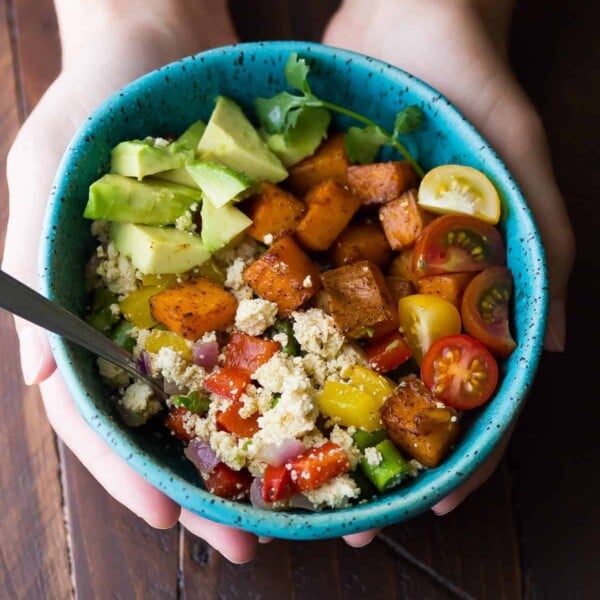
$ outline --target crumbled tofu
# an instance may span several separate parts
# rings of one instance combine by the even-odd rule
[[[268,234],[266,234],[263,239],[264,244],[269,245],[270,245],[273,243],[274,239],[273,235],[270,233]]]
[[[118,400],[117,407],[124,421],[128,426],[137,427],[147,422],[149,418],[160,411],[162,407],[161,403],[157,400],[153,398],[152,390],[144,383],[137,381],[130,385],[125,391],[124,395]]]
[[[157,137],[153,139],[153,144],[155,148],[161,148],[163,149],[168,147],[170,142],[168,140],[161,137]]]
[[[121,313],[119,304],[115,303],[114,303],[109,306],[109,309],[112,315],[116,317],[120,316]]]
[[[423,465],[418,461],[415,459],[411,459],[408,463],[409,470],[408,472],[411,477],[416,477],[419,473],[421,470],[425,469],[424,465]]]
[[[350,343],[344,343],[340,352],[333,358],[327,360],[317,354],[307,353],[301,358],[305,372],[308,374],[316,388],[321,389],[324,385],[326,381],[342,381],[346,378],[351,367],[355,365],[365,365],[366,361],[357,349]]]
[[[312,279],[313,278],[309,275],[303,280],[303,284],[302,284],[304,288],[311,288],[313,284]]]
[[[246,440],[237,438],[237,436],[224,431],[214,431],[210,436],[209,442],[211,446],[218,458],[233,470],[239,470],[246,465],[247,455],[247,445]]]
[[[277,304],[263,299],[258,298],[254,299],[245,299],[240,301],[237,308],[235,319],[235,325],[237,329],[247,334],[256,336],[262,334],[266,329],[274,324],[277,316],[278,308]]]
[[[137,282],[138,284],[136,269],[128,258],[120,254],[112,242],[109,242],[105,252],[100,245],[101,252],[96,251],[100,260],[96,272],[102,279],[103,283],[111,292],[123,296],[130,294],[137,289]]]
[[[367,462],[370,466],[375,467],[382,463],[383,458],[380,452],[374,447],[369,447],[364,450],[364,455]]]
[[[191,391],[198,391],[202,390],[206,373],[204,369],[197,365],[188,363],[181,355],[170,348],[165,346],[161,348],[158,354],[151,355],[152,375],[162,375],[166,380],[175,384],[179,387]]]
[[[243,280],[243,273],[246,267],[246,263],[242,258],[237,258],[227,269],[226,279],[224,285],[236,298],[240,302],[246,299],[251,299],[253,296],[253,289]]]
[[[216,331],[208,331],[210,332],[205,332],[202,337],[198,340],[201,343],[217,342],[217,335]]]
[[[190,210],[186,210],[182,215],[175,220],[175,228],[182,231],[194,232],[196,229],[196,225],[193,221],[193,217]]]
[[[348,506],[352,500],[360,496],[360,488],[349,475],[343,474],[324,484],[315,490],[305,492],[304,494],[316,509],[333,508],[343,508]]]
[[[248,418],[255,414],[259,411],[258,399],[255,395],[243,393],[240,398],[242,405],[239,410],[240,417],[244,418]]]
[[[294,334],[302,349],[306,352],[313,353],[328,359],[335,357],[342,347],[344,343],[344,337],[342,333],[336,325],[332,317],[321,310],[316,308],[312,308],[305,311],[296,311],[292,313]]]
[[[127,372],[108,361],[102,358],[97,358],[97,364],[100,374],[113,388],[119,388],[127,386],[130,382],[130,377]]]
[[[284,348],[288,345],[289,340],[287,334],[283,332],[282,332],[274,335],[273,334],[272,340],[279,343],[283,349]]]
[[[91,225],[91,232],[94,237],[103,244],[107,244],[109,240],[110,222],[103,220],[94,220]]]
[[[352,437],[347,431],[335,424],[330,434],[330,440],[343,448],[346,452],[348,456],[351,468],[354,469],[361,458],[361,454]]]
[[[263,414],[272,408],[273,400],[273,394],[265,388],[256,386],[250,383],[246,388],[245,392],[242,396],[242,401],[244,400],[244,396],[248,396],[252,398],[252,402],[256,403],[257,411],[261,414]],[[251,403],[251,400],[247,401]]]

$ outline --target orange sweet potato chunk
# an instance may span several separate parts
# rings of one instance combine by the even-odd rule
[[[150,298],[150,309],[153,318],[170,330],[190,340],[196,340],[207,332],[222,329],[234,323],[238,300],[221,286],[204,277],[200,277],[191,281],[177,285],[158,293]]]
[[[416,293],[416,288],[413,282],[410,281],[401,277],[391,276],[386,277],[386,282],[396,305],[397,305],[400,299],[406,296]]]
[[[352,223],[346,227],[333,243],[330,252],[331,260],[335,266],[340,266],[363,260],[369,260],[382,268],[386,267],[391,259],[391,250],[386,238],[379,224],[371,221],[366,221],[361,223]]]
[[[247,267],[243,275],[244,280],[250,285],[257,295],[278,305],[280,316],[287,316],[315,295],[322,287],[320,272],[316,265],[297,244],[292,237],[286,236],[275,242],[266,252]]]
[[[324,288],[329,297],[329,306],[331,314],[339,328],[350,337],[357,338],[368,336],[371,329],[372,337],[378,337],[397,329],[398,325],[397,309],[382,273],[378,266],[368,261],[361,261],[327,271],[322,274]]]
[[[260,242],[264,241],[265,236],[272,235],[274,240],[293,232],[302,218],[306,208],[303,202],[290,193],[278,186],[268,182],[262,182],[258,194],[248,201],[245,210],[246,214],[252,219],[253,223],[246,232]]]
[[[379,217],[386,237],[392,249],[399,250],[412,246],[426,224],[432,220],[434,216],[422,209],[418,204],[417,190],[413,189],[392,200],[379,208]]]
[[[286,183],[293,192],[302,197],[312,187],[328,179],[332,179],[341,186],[347,185],[347,169],[349,164],[344,145],[344,133],[333,133],[319,147],[315,153],[290,168]]]
[[[348,167],[347,172],[348,183],[353,192],[359,197],[365,206],[378,206],[395,199],[408,190],[418,186],[418,176],[410,164],[406,161],[389,161],[362,165],[353,165]]]
[[[414,272],[412,266],[412,248],[408,248],[396,255],[392,260],[388,269],[388,275],[398,277],[409,280],[416,285],[418,279]]]
[[[404,378],[386,400],[380,411],[381,417],[388,436],[396,446],[427,467],[432,468],[438,466],[448,453],[459,434],[456,411],[450,407],[439,407],[437,400],[420,379],[413,375]]]
[[[360,206],[360,200],[349,191],[331,179],[329,179],[312,188],[306,196],[305,200],[308,210],[297,227],[296,236],[302,246],[313,251],[323,251],[328,249],[333,243],[337,237],[346,227]]]
[[[474,277],[476,273],[463,272],[459,273],[452,273],[422,277],[417,280],[418,293],[437,295],[452,303],[460,310],[462,297],[468,284]]]

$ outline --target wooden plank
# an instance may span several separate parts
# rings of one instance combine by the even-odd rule
[[[11,0],[14,5],[14,12],[15,20],[18,25],[18,35],[16,39],[18,51],[18,61],[23,97],[24,108],[27,114],[31,111],[60,70],[61,59],[60,44],[53,0]]]
[[[0,457],[0,531],[0,598],[71,598],[72,592],[59,474],[60,470],[53,435],[45,415],[37,389],[25,387],[20,376],[17,340],[11,316],[2,311],[0,315],[0,345],[3,354],[0,363],[0,395],[6,407],[0,420],[0,437],[3,451]],[[1,3],[0,11],[0,132],[0,245],[3,249],[5,227],[8,215],[8,197],[5,173],[6,155],[19,126],[18,104],[9,34],[6,3]]]
[[[78,598],[138,598],[164,600],[178,597],[178,529],[158,530],[152,528],[110,497],[71,453],[61,444],[61,452],[65,474],[65,493],[67,500],[67,515],[71,538],[73,568]]]

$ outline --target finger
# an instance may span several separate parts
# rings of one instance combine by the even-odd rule
[[[19,341],[19,348],[22,372],[24,381],[28,385],[38,384],[46,379],[55,372],[56,366],[50,347],[46,333],[38,327],[19,318],[15,318],[15,323]]]
[[[191,512],[186,509],[181,509],[180,521],[187,530],[204,540],[233,564],[242,564],[251,560],[255,555],[257,547],[257,537],[253,534],[210,521]]]
[[[350,546],[354,548],[360,548],[365,546],[372,542],[374,538],[380,530],[377,529],[370,530],[349,535],[343,537],[344,541]]]
[[[87,424],[79,413],[62,378],[57,371],[40,385],[46,411],[50,422],[57,434],[106,491],[116,500],[154,527],[167,529],[177,523],[180,511],[179,506],[144,479],[101,439]]]
[[[431,509],[437,516],[442,516],[452,511],[457,507],[474,491],[486,482],[494,472],[501,460],[512,434],[512,427],[511,430],[504,436],[499,444],[478,470],[462,485],[435,505]]]

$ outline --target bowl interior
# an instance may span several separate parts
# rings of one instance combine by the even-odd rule
[[[457,447],[440,467],[423,472],[417,478],[367,504],[341,510],[316,513],[270,513],[214,497],[201,488],[197,474],[172,437],[152,428],[130,429],[121,422],[108,399],[108,391],[96,371],[95,356],[53,335],[51,342],[55,358],[81,413],[92,428],[141,474],[183,506],[207,518],[267,536],[300,539],[328,538],[386,525],[422,513],[456,487],[478,467],[517,416],[535,374],[540,355],[547,309],[547,278],[542,246],[531,214],[515,182],[492,149],[443,96],[414,77],[384,63],[352,53],[305,42],[272,42],[244,44],[217,49],[172,63],[126,86],[103,103],[79,129],[59,166],[47,211],[40,258],[41,284],[45,294],[73,312],[82,314],[87,301],[83,283],[84,265],[94,248],[89,222],[82,217],[89,185],[109,169],[111,148],[121,140],[181,133],[195,119],[209,119],[216,95],[231,96],[252,116],[255,97],[268,97],[287,89],[283,69],[290,52],[294,51],[313,62],[309,80],[316,95],[366,115],[389,129],[397,112],[409,104],[419,104],[426,116],[424,126],[407,141],[425,170],[443,163],[461,163],[483,170],[497,185],[503,202],[502,233],[507,244],[508,264],[514,274],[513,331],[519,347],[501,366],[503,381],[494,399],[470,418]],[[350,121],[335,117],[335,128],[348,128]]]

